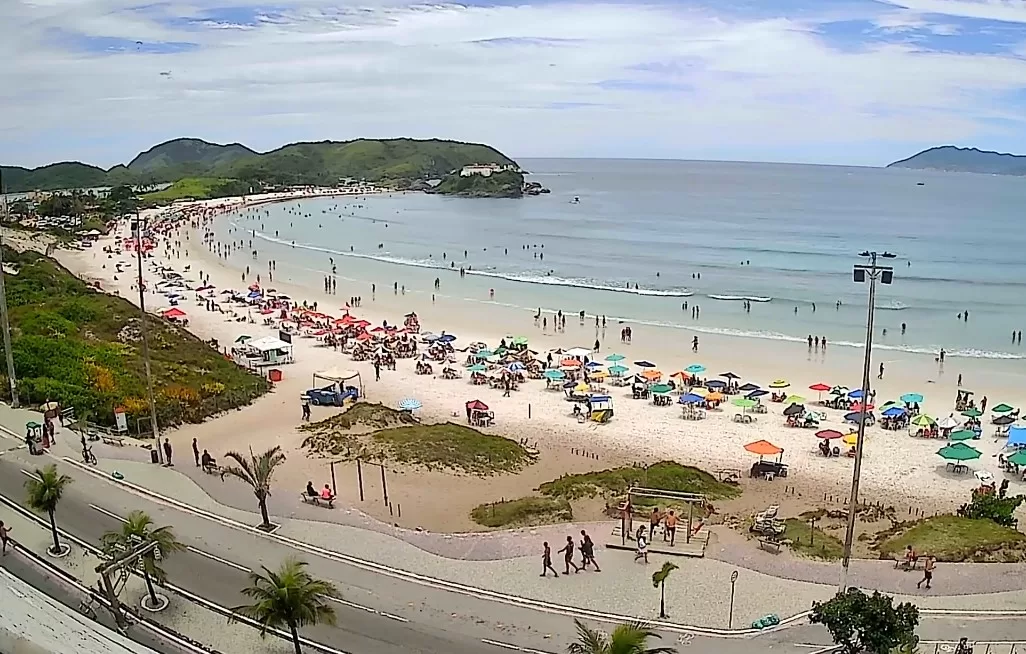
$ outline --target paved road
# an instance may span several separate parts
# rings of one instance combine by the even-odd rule
[[[304,553],[313,574],[335,581],[346,604],[337,604],[338,627],[318,626],[304,630],[304,636],[351,654],[397,654],[416,651],[426,654],[493,654],[513,648],[544,654],[564,651],[574,634],[570,617],[481,599],[383,575],[338,560]],[[190,549],[169,558],[164,565],[173,584],[225,607],[246,602],[238,590],[247,584],[246,570],[274,565],[295,552],[282,544],[153,502],[70,468],[66,471],[76,479],[58,509],[59,526],[89,543],[98,543],[103,533],[119,528],[119,517],[137,508],[148,512],[158,524],[173,524],[177,535]],[[829,637],[821,627],[801,626],[751,639],[718,639],[664,632],[664,643],[677,645],[682,652],[738,654],[760,651],[806,653],[829,643]],[[924,618],[920,636],[925,640],[955,640],[963,634],[981,640],[1026,640],[1026,619],[989,620],[943,619]],[[0,458],[0,495],[23,505],[25,471],[42,463],[19,451]]]

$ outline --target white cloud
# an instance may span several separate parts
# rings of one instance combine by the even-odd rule
[[[1026,23],[1026,0],[884,0],[882,1],[920,13],[928,13],[962,17],[1018,23]]]
[[[376,5],[366,8],[336,8],[326,0],[277,0],[281,10],[250,26],[228,19],[208,26],[201,5],[172,3],[163,14],[202,21],[191,26],[177,25],[147,11],[132,11],[133,0],[8,0],[0,3],[0,53],[13,64],[0,69],[0,138],[24,165],[74,157],[111,165],[162,139],[190,135],[270,149],[290,140],[394,136],[441,137],[488,141],[516,156],[553,155],[687,156],[724,149],[780,152],[780,159],[808,144],[878,141],[903,151],[908,143],[967,142],[986,128],[981,121],[997,116],[999,98],[1026,85],[1026,60],[1010,56],[933,53],[900,45],[832,48],[809,19],[746,19],[697,8],[580,2],[493,7]],[[198,49],[174,54],[82,55],[53,40],[54,29],[147,42],[196,42]],[[924,29],[918,6],[905,11],[884,10],[865,19],[890,29]],[[645,85],[685,89],[674,93],[637,90]],[[597,84],[609,80],[632,80],[631,89]],[[646,73],[643,64],[687,62]],[[247,7],[241,0],[219,0],[219,7]],[[559,103],[591,103],[598,106],[558,109]]]

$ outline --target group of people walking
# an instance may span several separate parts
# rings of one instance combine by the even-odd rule
[[[557,551],[564,555],[565,570],[564,574],[569,576],[571,567],[575,574],[587,569],[589,565],[593,565],[596,572],[601,572],[594,555],[594,543],[584,529],[580,531],[582,540],[576,545],[572,536],[567,536],[565,546]],[[545,577],[550,570],[555,577],[559,577],[558,573],[552,565],[551,547],[547,541],[543,543],[543,571],[540,577]],[[574,561],[575,549],[579,548],[581,555],[581,562],[579,566]]]

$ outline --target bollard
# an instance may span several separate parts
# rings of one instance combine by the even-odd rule
[[[397,508],[398,517],[401,518],[402,516],[401,509],[401,505],[402,504],[398,503],[396,504]]]

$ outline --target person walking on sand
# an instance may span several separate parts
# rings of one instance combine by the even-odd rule
[[[573,567],[575,574],[580,572],[581,568],[578,567],[573,561],[575,546],[572,536],[567,536],[567,541],[565,546],[558,551],[564,554],[565,570],[564,574],[568,575],[570,572],[570,567]]]
[[[880,362],[879,368],[878,379],[883,379],[884,375],[885,368],[884,363]]]
[[[547,541],[543,543],[543,571],[540,577],[545,577],[548,571],[552,571],[554,576],[558,578],[558,572],[552,567],[551,552],[550,546]]]
[[[379,360],[376,358],[374,361],[375,381],[380,381],[380,369],[381,365]]]
[[[0,555],[6,556],[9,539],[10,528],[5,526],[4,522],[0,520]]]
[[[305,395],[302,400],[302,421],[309,421],[311,417],[310,401]]]
[[[584,570],[590,564],[594,565],[596,572],[601,572],[594,555],[594,544],[592,540],[583,528],[581,531],[582,540],[580,544],[580,550],[582,554],[582,560],[581,569]]]
[[[192,440],[192,450],[194,455],[195,463],[196,467],[200,467],[200,455],[198,445],[198,440],[194,437]]]
[[[168,438],[165,438],[163,446],[165,457],[165,465],[168,467],[173,467],[172,458],[172,447]]]
[[[935,558],[931,555],[927,555],[924,566],[924,577],[917,584],[917,589],[921,587],[925,583],[925,589],[931,589],[931,585],[933,574],[935,567]]]

